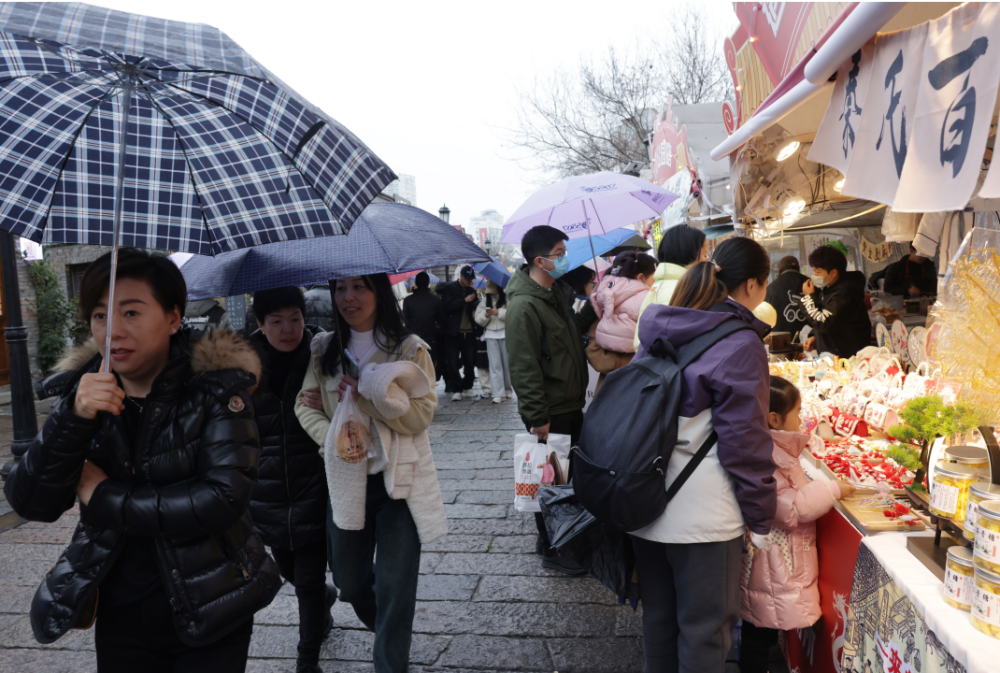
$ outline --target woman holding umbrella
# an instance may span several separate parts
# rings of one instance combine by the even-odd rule
[[[377,673],[401,673],[407,670],[416,598],[421,546],[447,533],[447,523],[427,433],[438,401],[433,386],[434,370],[427,344],[404,327],[388,276],[383,273],[336,280],[334,292],[336,319],[333,331],[317,335],[312,342],[312,357],[295,410],[301,425],[323,449],[330,495],[330,514],[327,524],[329,565],[342,600],[351,603],[360,620],[375,633],[373,657]],[[357,424],[367,429],[372,442],[367,452],[340,451],[342,430],[358,433]],[[343,427],[331,423],[344,400],[352,400],[357,411]],[[377,547],[378,563],[373,563]]]
[[[95,617],[98,670],[175,670],[224,672],[245,670],[255,612],[268,605],[281,587],[276,567],[252,529],[247,507],[257,478],[259,442],[249,397],[260,375],[260,360],[251,347],[227,329],[198,334],[181,326],[187,288],[179,269],[166,258],[130,248],[119,251],[114,307],[108,311],[110,253],[93,262],[83,277],[80,295],[81,315],[88,319],[94,338],[62,361],[61,393],[43,429],[7,481],[4,489],[14,510],[28,520],[53,522],[80,500],[80,521],[69,545],[43,581],[32,604],[31,623],[37,640],[50,644],[72,628],[89,628]],[[104,344],[109,320],[113,315],[109,346],[114,373],[101,373],[103,358],[96,344]]]

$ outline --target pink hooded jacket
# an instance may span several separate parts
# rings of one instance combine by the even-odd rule
[[[644,299],[649,291],[649,287],[644,283],[636,279],[621,278],[609,275],[602,280],[591,297],[592,304],[599,319],[596,331],[596,340],[598,345],[607,350],[625,353],[635,353],[634,341],[639,314]]]
[[[799,433],[770,430],[774,442],[773,459],[777,467],[774,477],[777,482],[777,509],[772,528],[772,545],[767,551],[749,547],[744,565],[741,586],[741,616],[756,626],[784,630],[809,627],[821,617],[820,600],[817,583],[818,569],[815,520],[830,510],[840,496],[839,485],[833,481],[809,481],[799,462],[799,456],[810,441],[810,437]]]

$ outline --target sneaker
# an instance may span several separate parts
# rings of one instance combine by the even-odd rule
[[[491,400],[493,404],[499,404],[503,402],[505,398],[495,397]]]
[[[452,395],[451,400],[451,401],[456,402],[462,401],[463,397],[462,393],[458,392],[457,392]]]
[[[481,399],[481,396],[477,393],[471,390],[467,391],[465,391],[464,395],[473,400],[477,400]]]
[[[543,555],[542,562],[543,567],[563,573],[570,576],[582,576],[588,574],[587,570],[578,565],[575,561],[567,557],[558,555],[553,549],[551,555]]]

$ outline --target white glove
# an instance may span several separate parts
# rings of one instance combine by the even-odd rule
[[[770,532],[767,536],[751,532],[751,544],[756,548],[766,551],[770,549],[772,540]]]

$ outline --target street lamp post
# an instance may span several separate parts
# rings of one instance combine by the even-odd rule
[[[27,330],[22,324],[22,319],[17,272],[17,256],[14,236],[5,230],[0,232],[0,263],[2,267],[7,324],[5,331],[9,355],[11,398],[14,436],[11,445],[11,451],[17,461],[26,451],[38,432],[34,403],[33,387],[30,373],[27,338]]]
[[[484,248],[485,252],[489,255],[491,254],[491,248],[492,244],[490,240],[486,239],[484,242]]]
[[[442,206],[439,210],[439,218],[446,223],[450,225],[450,210],[446,205],[442,205]],[[450,282],[450,265],[445,265],[445,283]]]

